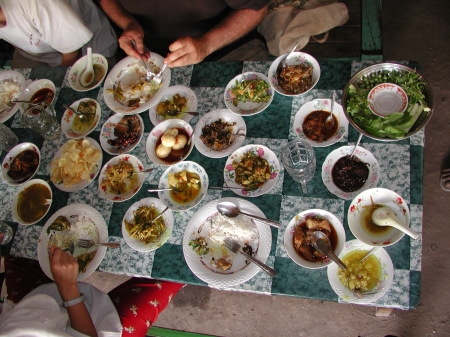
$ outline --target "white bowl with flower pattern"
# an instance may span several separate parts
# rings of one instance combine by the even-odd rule
[[[269,82],[273,89],[279,93],[286,96],[299,96],[305,94],[315,87],[318,82],[320,78],[321,72],[319,64],[316,59],[312,56],[306,53],[300,52],[293,52],[286,60],[286,64],[290,66],[295,65],[305,64],[313,66],[312,77],[312,82],[310,87],[305,91],[299,94],[290,94],[285,90],[279,86],[276,71],[279,64],[282,60],[287,54],[287,53],[280,56],[272,63],[269,69],[268,74]]]
[[[343,109],[341,105],[335,102],[333,108],[333,114],[336,119],[338,123],[336,133],[330,138],[323,142],[319,142],[312,140],[305,135],[303,131],[303,124],[305,119],[311,112],[316,111],[330,111],[330,99],[316,99],[303,104],[302,106],[296,114],[294,120],[293,128],[298,138],[307,142],[314,147],[325,147],[333,144],[341,140],[343,136],[347,133],[348,129],[348,121],[344,113]]]
[[[169,181],[169,173],[173,174],[184,171],[195,173],[199,175],[201,188],[197,196],[191,201],[186,203],[182,203],[172,198],[170,191],[159,191],[158,195],[161,201],[172,210],[177,211],[181,211],[189,209],[199,204],[206,194],[208,190],[209,183],[209,179],[207,174],[203,167],[196,163],[191,161],[183,161],[173,165],[166,169],[166,171],[161,175],[158,188],[171,188]]]
[[[382,271],[381,272],[381,276],[379,281],[375,288],[370,291],[361,294],[352,292],[351,290],[342,284],[338,277],[338,273],[339,269],[338,265],[334,263],[329,265],[327,271],[328,279],[332,288],[336,294],[346,302],[358,304],[368,304],[378,300],[384,296],[391,287],[393,280],[394,270],[392,261],[388,253],[382,248],[378,248],[372,255],[377,258],[380,263]],[[362,250],[369,251],[372,247],[365,244],[357,240],[352,240],[347,242],[346,242],[342,251],[338,257],[342,259],[346,255],[351,252],[357,250]]]
[[[228,83],[225,89],[224,95],[224,99],[226,107],[231,111],[239,115],[248,116],[257,114],[265,110],[271,103],[273,99],[274,93],[272,89],[269,84],[269,79],[264,74],[256,72],[246,72],[235,77]],[[267,85],[266,93],[270,96],[267,102],[238,101],[236,107],[233,103],[232,88],[236,87],[236,81],[240,83],[247,80],[252,80],[255,79],[263,80]]]
[[[41,154],[38,147],[35,144],[27,142],[17,144],[17,145],[10,150],[6,155],[2,163],[1,169],[3,181],[12,186],[18,186],[23,184],[31,179],[35,176],[38,171],[41,161]],[[8,172],[15,157],[20,153],[27,150],[31,150],[38,154],[38,164],[36,168],[32,174],[28,177],[22,180],[15,181],[10,177],[8,176]]]
[[[380,167],[377,160],[370,151],[358,146],[354,154],[360,161],[368,164],[369,172],[368,177],[364,185],[359,189],[353,192],[345,192],[338,188],[333,181],[332,172],[334,165],[339,159],[352,153],[354,146],[343,146],[331,152],[326,158],[322,166],[322,181],[330,192],[342,199],[350,200],[363,191],[377,186],[380,176]]]
[[[31,99],[39,90],[46,89],[50,89],[53,93],[53,97],[50,103],[51,105],[55,101],[56,89],[55,84],[51,80],[47,79],[40,79],[32,82],[23,90],[18,100],[23,101],[31,101]],[[22,113],[30,107],[30,105],[26,103],[21,103],[19,108]]]
[[[106,58],[102,54],[92,53],[92,63],[96,77],[90,85],[86,87],[82,86],[80,82],[80,78],[87,66],[87,55],[84,56],[77,60],[74,65],[70,68],[68,80],[70,87],[76,91],[83,92],[91,90],[100,86],[104,79],[108,71],[108,63]]]
[[[275,153],[265,146],[251,144],[240,148],[231,154],[226,161],[224,171],[224,176],[225,184],[229,187],[243,188],[241,189],[232,189],[233,193],[246,197],[255,197],[269,192],[273,188],[279,177],[280,169],[280,164]],[[264,159],[268,162],[270,169],[270,178],[255,190],[251,191],[245,191],[243,186],[235,182],[235,170],[232,164],[235,161],[239,162],[243,156],[250,152]]]
[[[18,211],[18,207],[19,197],[22,192],[33,185],[41,185],[45,187],[49,192],[50,197],[48,198],[51,200],[53,199],[53,195],[52,190],[49,184],[45,180],[39,179],[33,179],[28,181],[24,184],[20,186],[15,195],[12,202],[11,209],[12,216],[15,221],[22,225],[32,225],[38,222],[44,218],[47,214],[51,208],[51,204],[49,204],[47,210],[38,218],[32,221],[27,221],[22,219]],[[35,198],[34,194],[32,198]]]
[[[69,138],[73,138],[75,139],[84,137],[90,134],[97,126],[100,120],[101,116],[101,109],[100,105],[96,100],[88,98],[83,98],[71,104],[70,107],[76,111],[77,111],[78,107],[81,102],[94,101],[96,105],[95,115],[93,116],[94,120],[90,125],[89,128],[81,132],[75,130],[73,124],[77,115],[70,110],[66,109],[61,120],[61,128],[64,134]]]

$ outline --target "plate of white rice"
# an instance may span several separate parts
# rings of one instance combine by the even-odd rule
[[[26,87],[26,81],[22,74],[16,71],[10,70],[0,71],[0,122],[3,123],[13,116],[17,111],[20,104],[15,104],[9,107],[9,104],[11,101],[19,99],[22,92]]]
[[[191,219],[186,228],[183,240],[183,252],[187,263],[192,272],[200,279],[212,287],[222,289],[236,286],[253,278],[261,269],[254,264],[249,262],[245,257],[239,254],[234,254],[223,246],[224,239],[228,238],[237,242],[247,250],[251,250],[253,256],[265,263],[269,255],[272,240],[270,227],[266,224],[257,221],[253,221],[248,217],[240,215],[234,218],[227,217],[217,212],[217,204],[222,201],[230,201],[238,205],[240,209],[244,212],[265,218],[264,213],[256,206],[247,200],[236,198],[223,198],[207,204],[197,211]],[[204,239],[209,251],[203,255],[199,255],[192,246],[199,239]]]
[[[81,256],[92,253],[93,257],[87,265],[85,269],[78,274],[77,281],[83,280],[94,272],[101,262],[106,252],[106,247],[94,246],[90,248],[81,248],[76,245],[77,239],[83,239],[92,240],[96,243],[103,242],[108,242],[108,232],[105,220],[101,214],[94,208],[85,204],[71,204],[62,208],[53,214],[47,221],[40,234],[38,242],[38,260],[43,271],[49,278],[53,279],[49,262],[49,248],[52,246],[61,248],[61,250],[66,250],[72,243],[74,248],[73,255],[77,259]],[[46,231],[50,225],[54,223],[59,216],[64,216],[70,223],[70,228],[61,231],[55,230]]]

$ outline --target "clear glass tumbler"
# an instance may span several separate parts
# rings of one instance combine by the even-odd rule
[[[61,127],[59,123],[56,119],[56,113],[53,107],[49,105],[34,105],[25,110],[22,116],[22,121],[24,125],[39,134],[47,140],[54,140],[59,137],[61,131]]]
[[[0,245],[4,245],[8,244],[11,240],[13,236],[13,231],[11,227],[5,223],[0,221]]]
[[[0,124],[0,150],[3,151],[10,151],[18,142],[18,138],[8,127],[1,123]]]
[[[300,183],[304,194],[308,194],[306,183],[312,179],[315,173],[316,165],[316,160],[313,147],[307,142],[300,140],[295,140],[290,142],[283,147],[281,152],[282,162],[285,169],[294,180]]]

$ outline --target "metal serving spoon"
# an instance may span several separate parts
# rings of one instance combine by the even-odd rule
[[[233,190],[234,189],[248,191],[253,191],[258,189],[258,186],[254,185],[246,187],[237,187],[219,186],[209,186],[208,188],[214,189],[218,189],[225,190],[229,189]]]
[[[328,238],[323,232],[319,231],[315,231],[311,236],[311,242],[314,247],[321,253],[326,255],[335,262],[339,265],[339,267],[345,270],[346,268],[345,264],[335,255],[331,248],[331,244]]]
[[[253,218],[266,223],[273,227],[278,228],[280,228],[281,224],[279,222],[259,217],[255,215],[246,213],[241,211],[237,205],[231,202],[225,201],[224,201],[217,204],[217,209],[220,213],[229,217],[235,217],[239,215],[240,214]]]
[[[282,59],[278,65],[276,70],[276,74],[279,75],[284,67],[286,66],[286,60],[291,53],[294,52],[298,45],[298,42],[296,42],[294,46],[290,52],[286,54],[284,58]]]
[[[326,118],[325,122],[325,126],[328,130],[329,129],[333,128],[335,122],[333,116],[333,111],[335,100],[335,95],[336,93],[334,89],[331,94],[330,103],[330,115]]]
[[[63,108],[64,107],[67,109],[80,116],[80,119],[82,123],[86,123],[90,121],[91,117],[91,115],[84,114],[79,112],[71,107],[65,104],[63,104]]]

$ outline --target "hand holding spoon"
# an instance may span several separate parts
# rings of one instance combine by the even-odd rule
[[[417,232],[403,225],[393,211],[388,207],[381,207],[374,210],[372,216],[372,220],[376,225],[381,226],[391,226],[403,232],[408,235],[414,239],[418,238],[420,234]]]
[[[239,207],[235,204],[231,202],[225,201],[224,201],[217,204],[217,210],[222,214],[229,217],[235,217],[239,215],[240,214],[253,218],[266,223],[273,227],[278,228],[280,228],[281,224],[279,222],[259,217],[255,215],[250,214],[240,211]]]
[[[339,267],[345,270],[346,268],[345,264],[335,255],[331,248],[331,244],[328,238],[323,232],[319,231],[315,231],[311,236],[311,242],[314,247],[321,253],[326,255],[335,262],[339,265]]]

